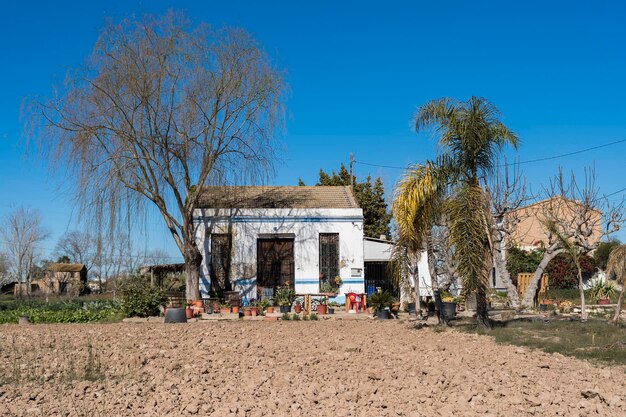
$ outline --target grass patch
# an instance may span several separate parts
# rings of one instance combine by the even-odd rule
[[[47,302],[40,300],[17,300],[4,302],[0,303],[0,324],[7,323],[17,323],[20,316],[24,316],[29,318],[30,322],[35,323],[75,323],[108,322],[118,321],[122,319],[122,314],[118,300],[93,300],[71,299],[69,300]]]
[[[497,343],[529,347],[542,350],[548,353],[556,352],[565,355],[603,363],[626,365],[626,326],[614,326],[603,321],[593,320],[584,323],[575,321],[564,320],[544,321],[514,320],[489,330],[478,329],[474,326],[458,327],[465,331],[493,336]]]

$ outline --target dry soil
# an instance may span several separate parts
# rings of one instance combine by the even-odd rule
[[[496,345],[490,337],[464,334],[454,331],[436,332],[430,329],[414,330],[408,323],[365,321],[320,321],[316,322],[210,322],[170,325],[155,323],[88,325],[0,325],[0,415],[67,416],[169,416],[192,415],[232,416],[299,415],[339,416],[456,416],[599,415],[626,416],[626,368],[602,366],[575,359],[512,346]]]

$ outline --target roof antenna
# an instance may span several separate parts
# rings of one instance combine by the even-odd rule
[[[353,191],[354,183],[353,168],[354,160],[352,152],[350,154],[349,168],[350,178],[350,187]]]

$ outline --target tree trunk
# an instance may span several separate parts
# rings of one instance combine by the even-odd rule
[[[494,267],[496,271],[496,276],[500,278],[506,287],[508,298],[512,308],[516,310],[519,309],[520,303],[517,287],[514,285],[506,265],[506,253],[502,243],[501,242],[500,248],[495,251],[494,258]]]
[[[185,242],[185,252],[184,256],[185,262],[186,288],[186,296],[187,300],[200,300],[199,283],[199,273],[202,260],[202,255],[194,242]]]
[[[477,326],[484,328],[492,328],[491,322],[488,315],[487,298],[487,294],[484,285],[479,284],[476,289],[477,313]]]
[[[419,274],[419,268],[416,262],[414,269],[413,267],[414,287],[415,306],[416,312],[416,316],[421,319],[421,304],[420,297]]]
[[[426,236],[426,243],[427,261],[429,272],[431,279],[431,289],[433,293],[433,297],[435,300],[435,308],[437,315],[439,324],[443,323],[442,322],[443,314],[440,294],[438,285],[437,276],[435,265],[436,260],[434,255],[432,239],[432,232],[429,230]]]
[[[584,291],[583,282],[582,271],[580,267],[579,263],[578,261],[576,265],[577,267],[579,283],[579,287],[581,304],[581,321],[585,321],[589,318],[588,317],[586,309],[586,303]]]
[[[534,300],[537,290],[539,282],[540,281],[545,269],[551,260],[559,254],[565,251],[562,249],[554,249],[545,253],[543,258],[536,270],[528,286],[525,291],[524,296],[521,303],[523,308],[532,308],[534,305]]]
[[[619,295],[615,313],[614,317],[612,321],[614,324],[618,324],[620,317],[622,306],[624,293],[626,288],[626,282],[622,283],[622,288]]]

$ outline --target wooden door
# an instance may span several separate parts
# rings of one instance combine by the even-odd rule
[[[284,238],[266,238],[257,240],[257,285],[259,293],[264,288],[270,288],[274,289],[279,286],[286,287],[295,288],[294,248],[294,239]]]

